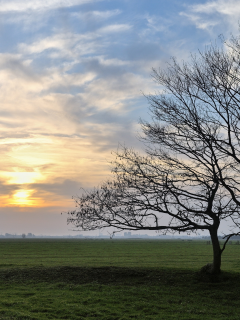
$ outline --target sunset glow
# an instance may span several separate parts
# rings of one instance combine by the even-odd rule
[[[25,206],[34,205],[34,203],[29,197],[31,194],[31,190],[19,190],[21,191],[17,191],[13,196],[11,201],[10,199],[10,204],[15,205],[21,206]]]
[[[9,184],[26,184],[33,183],[41,179],[42,177],[40,173],[32,172],[5,172],[1,175],[7,180],[5,181]]]

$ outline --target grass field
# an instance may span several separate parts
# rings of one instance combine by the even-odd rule
[[[0,240],[0,319],[105,319],[111,320],[129,319],[240,319],[240,245],[232,244],[227,247],[223,256],[222,275],[219,282],[208,282],[200,277],[197,271],[205,264],[212,261],[212,248],[203,241],[122,240],[69,240],[20,239],[16,240]]]

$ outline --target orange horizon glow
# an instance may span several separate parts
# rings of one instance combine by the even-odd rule
[[[38,190],[20,189],[10,195],[5,195],[0,196],[0,201],[2,209],[4,206],[5,208],[10,207],[26,207],[24,208],[30,207],[34,208],[55,207],[65,208],[67,205],[71,207],[73,203],[73,199],[57,199],[53,195],[49,194],[45,194],[38,198],[35,194]]]
[[[92,187],[104,180],[109,173],[109,165],[106,160],[109,155],[108,150],[101,153],[101,156],[96,157],[95,150],[90,149],[89,146],[82,145],[82,139],[75,140],[75,145],[70,144],[69,138],[60,137],[62,138],[52,138],[52,144],[41,145],[25,143],[12,148],[7,143],[3,146],[7,149],[5,162],[0,160],[1,165],[0,176],[0,181],[3,187],[3,192],[0,196],[0,207],[40,208],[45,207],[74,207],[74,202],[71,197],[77,195],[81,187]],[[79,156],[79,149],[84,156]]]

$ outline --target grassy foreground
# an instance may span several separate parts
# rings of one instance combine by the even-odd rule
[[[206,242],[130,240],[38,240],[21,239],[17,240],[0,240],[0,319],[104,319],[108,320],[129,319],[239,319],[240,309],[240,245],[230,244],[224,253],[223,260],[223,272],[220,282],[207,282],[196,273],[206,262],[211,262],[211,247]]]

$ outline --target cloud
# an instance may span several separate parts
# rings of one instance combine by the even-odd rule
[[[185,16],[193,23],[195,24],[197,28],[209,31],[215,30],[218,34],[222,32],[226,32],[226,28],[232,32],[236,32],[238,28],[238,23],[240,15],[240,4],[238,0],[232,0],[228,1],[220,0],[214,1],[208,1],[203,4],[190,5],[185,12],[181,12],[180,15]]]
[[[68,179],[61,181],[61,179],[54,179],[56,180],[49,183],[38,183],[30,184],[27,186],[29,189],[33,189],[35,190],[32,196],[38,196],[38,198],[41,194],[42,198],[43,198],[46,193],[47,195],[46,199],[47,198],[49,198],[49,194],[51,194],[55,201],[59,201],[59,198],[63,198],[64,200],[68,199],[72,199],[73,194],[79,194],[80,190],[81,186],[82,187],[80,182]]]
[[[71,204],[71,195],[77,194],[80,186],[90,188],[109,177],[110,169],[111,151],[117,149],[119,143],[140,148],[140,144],[136,138],[136,123],[144,113],[147,103],[141,92],[151,92],[154,86],[149,75],[153,61],[157,60],[159,47],[156,43],[136,34],[132,21],[127,21],[120,16],[121,9],[100,11],[70,12],[70,16],[81,21],[74,30],[50,27],[48,32],[35,33],[33,37],[21,37],[17,39],[12,52],[0,53],[0,98],[1,102],[0,125],[0,144],[3,155],[0,160],[0,175],[2,195],[2,206],[16,206],[63,207]],[[18,16],[27,14],[22,9],[16,8],[14,15]],[[44,5],[38,12],[43,16]],[[25,9],[31,3],[26,1]],[[9,10],[9,17],[14,18]]]
[[[159,16],[147,14],[142,17],[147,21],[147,29],[144,30],[144,35],[145,37],[146,33],[152,36],[155,33],[163,32],[169,34],[169,28],[173,23],[171,19],[168,19],[162,16]]]
[[[218,21],[215,19],[209,19],[209,20],[205,17],[203,17],[197,14],[191,13],[183,13],[181,14],[185,16],[194,24],[195,24],[198,29],[209,30],[210,28],[215,26],[218,25]]]
[[[57,23],[60,32],[60,28],[65,33],[75,30],[76,27],[83,26],[85,29],[82,34],[86,34],[86,29],[88,33],[93,32],[102,26],[103,23],[110,19],[114,21],[113,18],[122,13],[122,11],[118,9],[112,10],[101,10],[103,11],[91,10],[87,11],[81,10],[77,11],[73,11],[73,9],[63,8],[55,10],[49,10],[45,9],[37,10],[15,11],[10,11],[2,12],[0,7],[0,12],[2,23],[4,22],[5,25],[12,26],[16,25],[27,34],[31,28],[31,33],[34,34],[40,31],[45,31],[48,35]],[[46,30],[46,26],[48,26],[48,30]]]
[[[43,11],[61,8],[64,8],[81,5],[88,3],[102,1],[100,0],[50,0],[52,1],[44,0],[12,0],[4,1],[6,0],[1,0],[0,3],[0,12],[4,13],[11,12],[15,12],[36,11]]]
[[[2,87],[0,98],[2,102],[0,137],[1,149],[5,156],[0,159],[0,167],[7,174],[1,175],[7,185],[12,184],[9,178],[14,175],[10,172],[35,172],[40,174],[39,179],[43,179],[42,185],[50,184],[57,178],[64,180],[68,179],[80,182],[86,186],[92,185],[104,179],[109,172],[109,166],[107,160],[112,149],[116,149],[118,142],[134,141],[133,129],[129,114],[131,105],[127,99],[134,99],[137,93],[140,97],[140,83],[144,84],[144,79],[125,73],[116,78],[112,68],[115,62],[121,67],[121,61],[103,60],[98,70],[94,67],[86,73],[72,74],[65,73],[60,69],[56,68],[33,76],[24,70],[24,61],[19,60],[17,64],[21,65],[20,72],[6,64],[6,68],[2,70],[0,83]],[[29,186],[30,190],[36,190],[35,194],[45,199],[46,204],[56,201],[63,203],[67,198],[57,196],[53,199],[49,192],[39,192],[40,185],[37,178],[33,185]],[[63,87],[79,86],[79,92],[83,86],[82,93],[74,94],[63,93]],[[13,184],[13,195],[15,191],[28,186],[25,182],[22,186]],[[101,77],[96,79],[92,75],[96,74]],[[54,92],[58,86],[60,93]],[[107,79],[105,67],[109,75]],[[3,60],[8,61],[5,55]]]
[[[129,30],[130,28],[131,30],[131,25],[129,24],[111,24],[113,25],[109,25],[101,28],[97,31],[101,34],[112,33],[125,32]]]
[[[93,53],[95,49],[94,45],[89,47],[87,44],[87,42],[95,40],[97,36],[93,34],[78,35],[71,33],[59,33],[52,36],[44,37],[43,39],[39,39],[29,45],[24,43],[19,44],[19,51],[25,54],[32,54],[41,53],[47,50],[54,50],[61,51],[61,56],[73,56],[72,49],[74,50],[75,46],[80,43],[84,48],[78,50],[78,54],[88,54]]]
[[[229,15],[231,16],[240,13],[240,5],[239,1],[235,0],[231,0],[227,2],[223,0],[216,0],[218,1],[214,1],[203,3],[205,4],[200,4],[194,5],[190,7],[193,12],[199,13],[212,14],[219,13],[225,15]]]
[[[67,32],[59,33],[39,39],[30,44],[22,43],[19,44],[18,47],[20,53],[25,55],[29,55],[46,52],[50,57],[55,59],[60,58],[78,58],[84,55],[89,55],[98,52],[98,56],[102,50],[110,45],[109,40],[105,37],[110,36],[114,36],[120,33],[125,33],[131,29],[131,25],[127,24],[112,24],[96,29],[94,32],[87,32],[83,34],[78,34],[71,32]]]
[[[99,20],[108,19],[114,16],[118,15],[122,13],[122,11],[118,9],[116,9],[114,10],[96,11],[96,10],[84,12],[75,12],[70,15],[73,17],[75,17],[79,19],[89,20],[94,20],[95,23],[97,18],[97,20]]]

